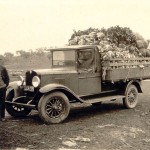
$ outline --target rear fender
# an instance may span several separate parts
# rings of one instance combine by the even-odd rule
[[[83,103],[83,100],[82,99],[77,96],[79,95],[77,95],[71,90],[67,87],[63,85],[59,84],[49,84],[45,86],[40,89],[39,92],[43,94],[47,94],[55,91],[59,91],[64,93],[68,98],[70,102],[79,102]]]
[[[128,82],[127,82],[124,89],[124,94],[126,92],[126,88],[127,90],[128,88],[131,84],[135,85],[139,93],[143,93],[142,90],[141,86],[141,82],[138,80],[132,80]]]

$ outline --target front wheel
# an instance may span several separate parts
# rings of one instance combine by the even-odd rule
[[[43,96],[40,100],[38,104],[38,107],[39,115],[44,122],[48,124],[53,123],[59,123],[63,121],[68,117],[70,110],[70,104],[68,99],[66,95],[61,92],[54,92]]]
[[[31,109],[22,107],[23,106],[16,106],[12,104],[7,104],[6,102],[6,109],[8,113],[12,116],[16,118],[23,117],[27,116],[31,111]],[[6,93],[6,100],[12,102],[14,97],[14,91],[12,88],[10,91]],[[15,100],[15,102],[20,103],[26,103],[26,100],[23,98],[19,98]]]
[[[136,106],[138,102],[138,91],[135,85],[129,85],[129,86],[126,91],[125,96],[124,100],[123,98],[123,103],[125,107],[126,108],[130,109],[136,107]]]

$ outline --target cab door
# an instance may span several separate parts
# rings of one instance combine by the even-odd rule
[[[78,75],[78,85],[79,95],[88,95],[97,94],[101,92],[101,85],[100,74],[98,73],[82,73]]]
[[[85,49],[83,50],[79,50],[77,56],[78,62],[77,60],[78,66],[78,91],[79,95],[88,95],[97,94],[101,92],[101,77],[100,70],[99,72],[96,68],[97,58],[95,49]]]

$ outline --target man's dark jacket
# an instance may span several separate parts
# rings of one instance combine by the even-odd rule
[[[0,66],[0,89],[8,86],[9,82],[9,78],[8,73],[5,67],[1,65]]]

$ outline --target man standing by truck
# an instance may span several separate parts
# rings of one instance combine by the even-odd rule
[[[5,67],[3,65],[2,67],[2,62],[1,61],[3,60],[0,60],[0,121],[4,121],[5,119],[5,102],[6,88],[8,86],[9,82],[9,78],[8,73]]]

